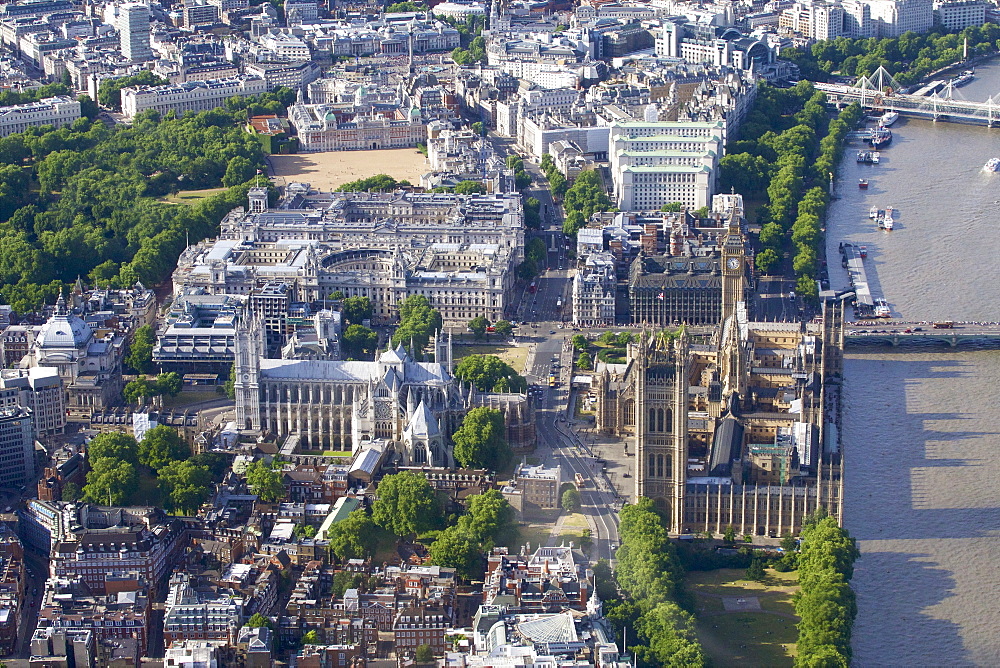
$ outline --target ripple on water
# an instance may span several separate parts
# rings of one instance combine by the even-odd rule
[[[845,522],[863,550],[854,577],[859,612],[854,631],[855,662],[861,666],[909,665],[1000,665],[1000,636],[995,621],[1000,593],[1000,419],[995,398],[1000,387],[1000,351],[907,354],[893,353],[852,353],[845,362],[844,433],[846,465]],[[837,243],[848,241],[868,245],[870,278],[874,288],[885,296],[896,315],[912,320],[1000,320],[1000,290],[994,277],[1000,243],[1000,175],[982,174],[981,167],[990,156],[1000,156],[1000,129],[900,119],[883,165],[870,167],[846,159],[839,170],[839,197],[830,207],[828,243],[832,288],[847,285],[837,254]],[[977,80],[962,90],[967,99],[984,99],[1000,90],[1000,63],[977,68]],[[866,217],[872,204],[899,208],[897,230],[880,233]],[[846,187],[864,176],[872,181],[868,192]]]

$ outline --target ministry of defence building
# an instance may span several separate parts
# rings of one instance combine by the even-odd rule
[[[188,247],[182,254],[173,277],[174,294],[195,290],[204,294],[248,295],[265,284],[283,283],[289,288],[291,301],[316,302],[339,290],[347,296],[367,296],[374,303],[373,323],[390,325],[398,316],[398,305],[411,295],[423,295],[441,314],[445,325],[460,325],[479,315],[493,321],[502,319],[512,294],[516,268],[523,259],[524,225],[520,196],[516,193],[485,195],[390,193],[314,193],[304,184],[294,184],[277,208],[269,208],[265,188],[250,189],[248,210],[239,207],[223,219],[219,238]]]

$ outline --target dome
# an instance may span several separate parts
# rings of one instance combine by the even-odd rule
[[[89,343],[93,337],[93,332],[80,317],[72,314],[56,314],[41,329],[38,339],[38,346],[43,349],[64,348],[79,348]]]

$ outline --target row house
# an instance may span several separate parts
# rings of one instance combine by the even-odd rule
[[[69,535],[54,545],[51,555],[50,570],[55,577],[67,578],[80,577],[91,592],[105,593],[105,582],[111,575],[135,571],[155,588],[158,583],[165,579],[183,550],[186,534],[181,526],[172,524],[151,527],[129,527],[113,526],[106,529],[86,531],[75,535]]]
[[[163,624],[164,644],[169,647],[171,643],[189,640],[212,640],[236,643],[238,632],[244,621],[244,600],[231,590],[216,588],[196,590],[189,574],[178,572],[171,577]]]
[[[108,594],[91,595],[82,577],[51,578],[47,581],[38,617],[38,628],[49,628],[62,630],[83,628],[91,630],[98,644],[133,639],[137,641],[140,655],[144,655],[147,649],[151,606],[147,588],[142,578],[135,573],[107,579]]]

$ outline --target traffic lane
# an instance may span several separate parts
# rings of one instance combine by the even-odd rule
[[[555,428],[550,418],[542,421],[539,426],[545,440],[552,445],[554,460],[573,473],[573,478],[578,473],[590,483],[581,492],[581,508],[592,530],[592,543],[595,547],[596,559],[612,557],[612,543],[617,540],[617,532],[607,516],[607,509],[602,499],[594,490],[595,481],[585,465],[574,456],[567,444],[565,435]]]

